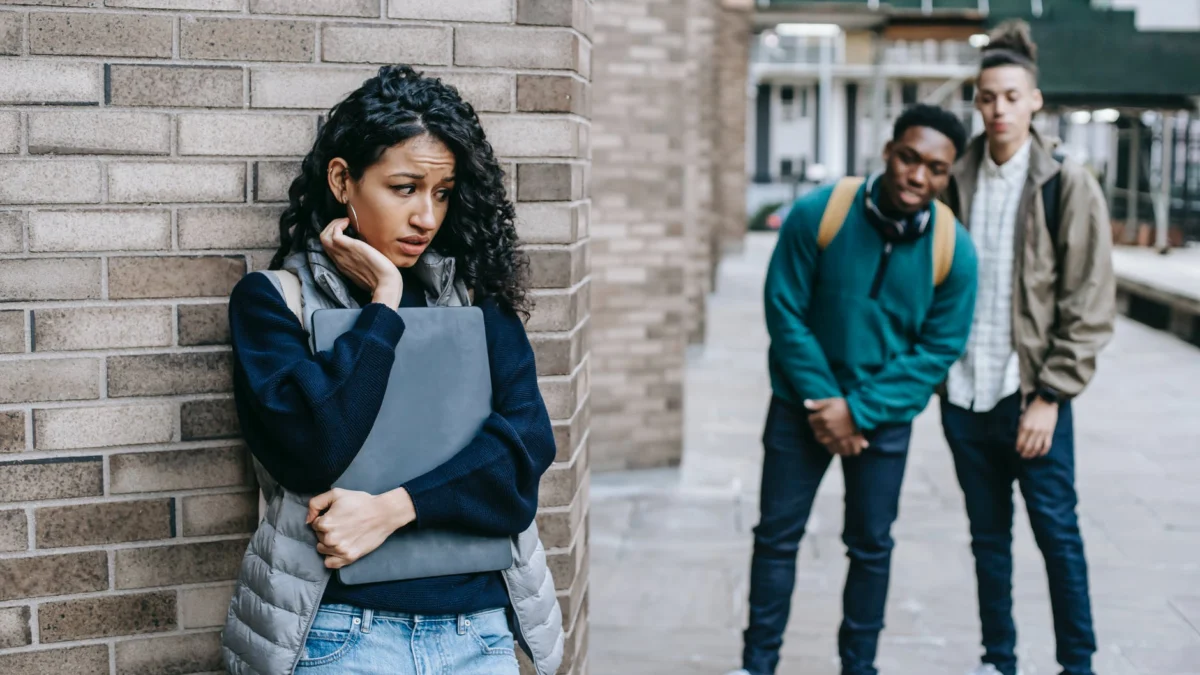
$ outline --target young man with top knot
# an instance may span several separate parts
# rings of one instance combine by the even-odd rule
[[[979,256],[979,288],[967,351],[951,369],[941,399],[942,421],[966,504],[975,561],[984,656],[972,675],[1017,675],[1016,633],[1012,612],[1013,482],[1019,485],[1048,576],[1058,660],[1064,675],[1092,675],[1091,659],[1096,647],[1089,597],[1087,567],[1076,511],[1074,433],[1071,400],[1083,391],[1095,372],[1097,355],[1112,336],[1115,313],[1115,283],[1111,260],[1111,232],[1105,199],[1095,179],[1084,168],[1057,153],[1056,143],[1032,130],[1032,117],[1044,104],[1037,83],[1036,49],[1026,23],[1017,20],[997,27],[983,52],[975,102],[987,131],[972,141],[956,166],[946,200],[969,231]]]

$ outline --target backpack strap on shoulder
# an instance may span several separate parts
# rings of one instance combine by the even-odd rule
[[[864,181],[862,177],[846,177],[839,180],[835,186],[823,213],[818,232],[818,249],[823,250],[832,242],[842,227],[855,198]]]
[[[934,215],[935,219],[933,244],[934,248],[934,287],[941,285],[947,277],[953,264],[956,242],[957,229],[954,215],[949,206],[938,200],[934,200]]]

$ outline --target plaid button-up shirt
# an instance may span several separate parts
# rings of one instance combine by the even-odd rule
[[[956,406],[981,412],[990,411],[1002,400],[1020,389],[1019,361],[1012,340],[1012,301],[1015,242],[1019,204],[1029,168],[1031,142],[1027,142],[1015,155],[1002,165],[997,165],[987,152],[979,170],[978,183],[970,214],[970,231],[978,256],[978,292],[972,329],[964,356],[952,366],[947,380],[948,401]]]

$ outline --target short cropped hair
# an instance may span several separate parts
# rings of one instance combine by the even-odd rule
[[[941,133],[951,140],[956,152],[956,156],[961,156],[967,143],[967,132],[961,120],[951,112],[936,106],[925,104],[917,104],[906,109],[895,122],[893,133],[893,141],[899,140],[910,127],[929,127]]]

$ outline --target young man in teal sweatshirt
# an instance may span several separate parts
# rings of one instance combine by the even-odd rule
[[[797,552],[818,487],[834,456],[840,456],[845,480],[845,525],[843,535],[850,563],[843,595],[843,618],[838,637],[843,675],[876,675],[874,662],[885,609],[892,545],[889,529],[896,517],[913,417],[920,413],[965,347],[972,321],[976,283],[976,260],[971,240],[946,207],[933,201],[948,185],[951,167],[965,144],[966,132],[956,117],[939,108],[923,105],[910,108],[898,119],[884,153],[885,169],[856,188],[850,182],[815,190],[796,202],[780,232],[765,286],[766,319],[771,339],[769,363],[773,394],[764,435],[765,458],[751,574],[749,626],[744,633],[743,674],[775,674],[795,581]]]

